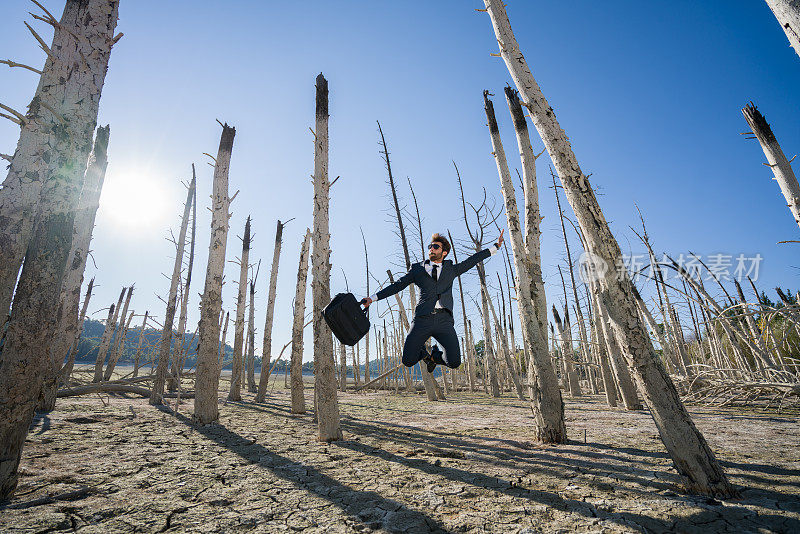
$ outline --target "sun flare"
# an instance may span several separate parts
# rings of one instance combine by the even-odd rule
[[[144,233],[165,224],[169,215],[167,199],[168,193],[164,185],[147,173],[132,171],[107,176],[100,199],[100,216],[115,226],[130,233]]]

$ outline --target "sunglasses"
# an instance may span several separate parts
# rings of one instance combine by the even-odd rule
[[[428,245],[428,249],[431,250],[429,249],[437,250],[441,248],[441,245],[438,243],[432,243]]]

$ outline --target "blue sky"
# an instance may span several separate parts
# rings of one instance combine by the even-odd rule
[[[419,200],[425,234],[449,229],[458,241],[465,237],[452,161],[459,164],[468,198],[479,199],[483,186],[500,205],[501,196],[481,99],[482,89],[491,90],[511,167],[518,167],[514,135],[501,89],[511,81],[502,60],[489,56],[498,50],[488,17],[479,1],[400,2],[211,2],[122,0],[118,30],[126,34],[113,51],[98,120],[111,125],[110,162],[95,234],[87,276],[96,276],[97,286],[90,312],[114,302],[121,286],[137,283],[131,308],[163,318],[164,306],[155,294],[166,294],[174,250],[165,238],[177,225],[191,163],[198,165],[199,220],[190,327],[194,326],[205,273],[212,170],[202,152],[216,153],[220,130],[215,118],[237,127],[230,176],[231,192],[242,191],[234,202],[227,258],[238,257],[244,220],[252,214],[255,237],[251,259],[263,259],[256,300],[259,347],[276,219],[296,218],[285,230],[273,339],[279,347],[290,338],[291,310],[300,240],[311,219],[313,153],[314,77],[322,71],[330,82],[330,174],[341,177],[331,190],[332,293],[345,290],[343,271],[357,296],[365,293],[361,227],[366,235],[372,273],[383,280],[387,269],[400,270],[399,242],[389,221],[386,175],[378,149],[376,120],[380,120],[390,147],[394,173],[405,203],[411,202],[406,179],[410,177]],[[645,216],[657,252],[762,256],[758,288],[799,287],[797,244],[775,244],[799,235],[757,142],[739,135],[748,129],[739,109],[751,100],[760,107],[789,157],[800,151],[800,62],[764,1],[697,2],[509,1],[510,20],[527,60],[598,193],[602,207],[625,253],[644,252],[629,226],[638,227],[637,204]],[[542,251],[549,301],[562,303],[556,267],[564,257],[546,157],[538,161],[543,222]],[[33,4],[12,0],[0,21],[0,56],[40,67],[45,58],[22,24]],[[38,82],[33,72],[0,68],[0,102],[23,111]],[[234,311],[237,270],[231,262],[226,269],[224,309]],[[0,152],[13,153],[18,127],[6,120],[0,124]],[[59,16],[64,1],[46,1],[45,6]],[[490,273],[503,266],[498,255],[487,264]],[[480,317],[467,297],[468,313],[476,323]],[[49,43],[51,33],[39,22],[35,26]],[[468,292],[477,294],[475,276],[467,279]],[[534,150],[543,147],[534,135]]]

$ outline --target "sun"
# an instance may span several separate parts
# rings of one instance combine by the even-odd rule
[[[118,229],[130,234],[143,234],[164,226],[167,222],[170,212],[168,202],[169,192],[162,181],[153,177],[151,173],[130,170],[107,175],[100,198],[99,218]]]

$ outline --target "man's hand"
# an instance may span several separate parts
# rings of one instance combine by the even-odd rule
[[[502,246],[504,240],[503,237],[504,229],[501,229],[501,232],[496,243],[497,243],[498,248]]]
[[[364,297],[360,302],[364,307],[366,309],[369,307],[373,300],[368,297]]]

